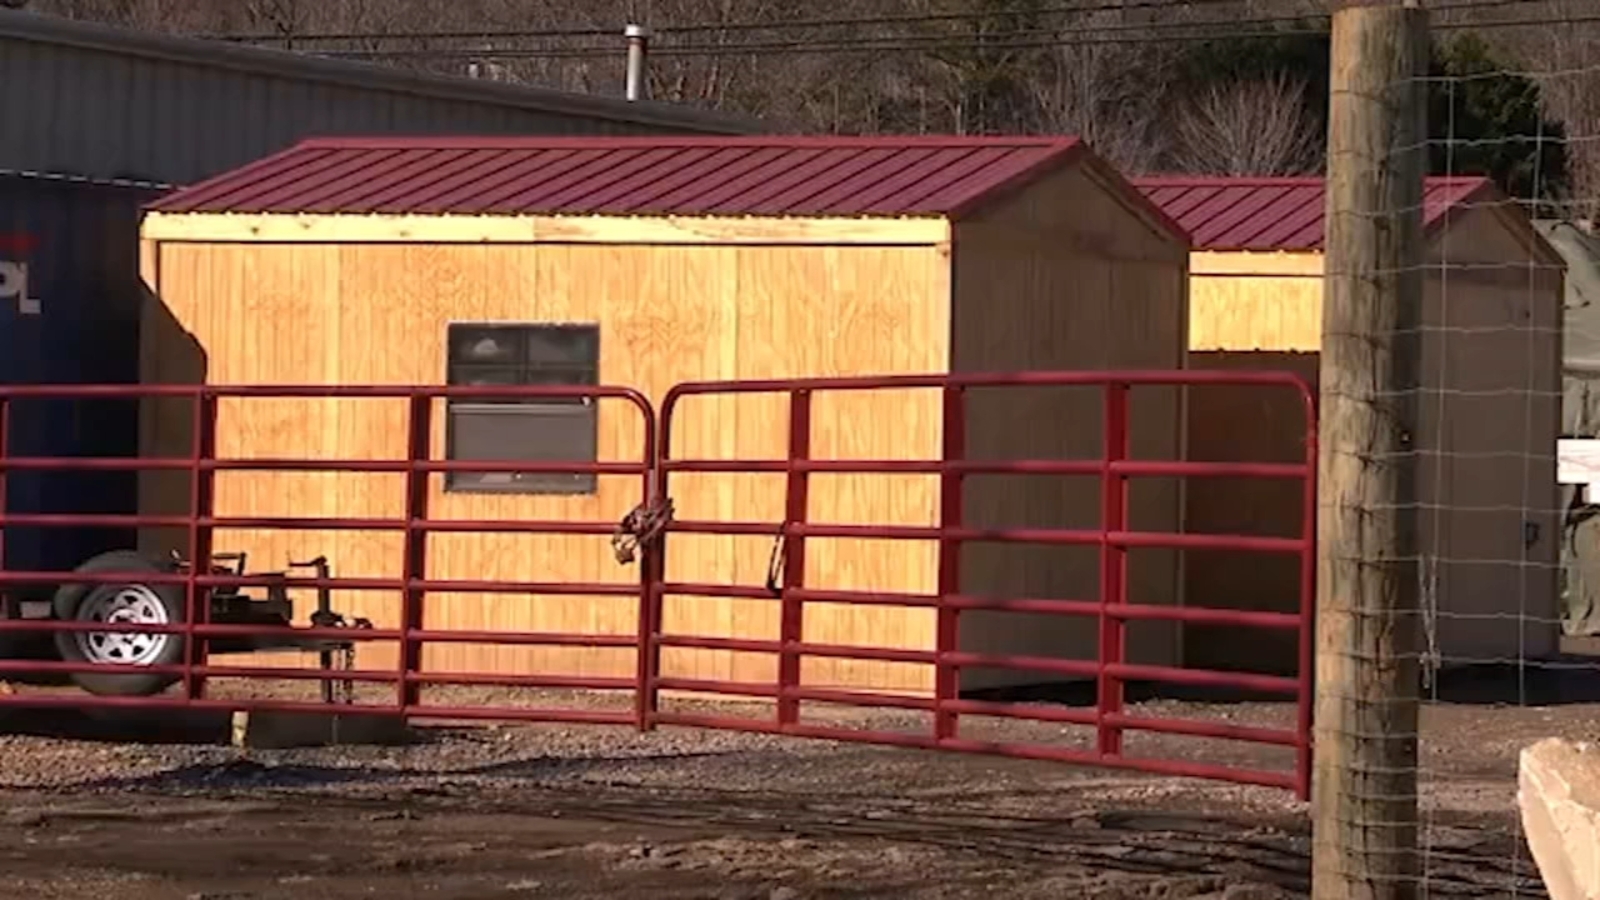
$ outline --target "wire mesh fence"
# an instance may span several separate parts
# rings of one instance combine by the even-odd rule
[[[1354,499],[1365,525],[1392,531],[1347,542],[1324,531],[1324,576],[1346,562],[1387,572],[1389,596],[1370,597],[1371,583],[1323,583],[1321,626],[1355,630],[1324,641],[1321,673],[1334,672],[1344,656],[1360,678],[1319,682],[1319,754],[1353,754],[1325,759],[1325,771],[1339,768],[1339,814],[1318,822],[1318,840],[1338,843],[1326,859],[1360,872],[1318,867],[1314,877],[1371,884],[1380,896],[1545,896],[1550,856],[1534,859],[1518,804],[1516,759],[1522,749],[1543,738],[1590,739],[1600,723],[1600,539],[1589,481],[1600,477],[1590,450],[1600,431],[1592,397],[1598,369],[1589,360],[1600,326],[1594,304],[1600,266],[1591,192],[1597,126],[1584,107],[1600,82],[1600,41],[1582,39],[1586,23],[1551,14],[1540,32],[1509,48],[1489,33],[1431,34],[1426,73],[1382,84],[1380,101],[1395,110],[1386,142],[1365,145],[1342,134],[1337,76],[1330,148],[1330,182],[1346,176],[1360,185],[1330,201],[1330,232],[1338,216],[1374,220],[1365,244],[1328,258],[1329,303],[1341,280],[1369,279],[1373,293],[1406,308],[1366,318],[1389,330],[1373,345],[1348,354],[1336,342],[1373,335],[1342,333],[1325,319],[1323,353],[1369,356],[1380,368],[1358,400],[1399,443],[1348,444],[1334,453],[1367,454],[1363,479],[1392,484]],[[1337,442],[1327,412],[1345,408],[1324,361],[1324,442]],[[1323,522],[1338,521],[1345,496],[1325,484]],[[1341,65],[1339,23],[1335,18],[1335,71]],[[1476,872],[1469,892],[1461,875],[1463,865]],[[1422,182],[1402,191],[1392,181],[1416,178]],[[1342,895],[1314,882],[1317,897]]]
[[[1335,881],[1363,879],[1377,896],[1539,897],[1548,894],[1517,808],[1516,765],[1522,749],[1543,738],[1592,739],[1600,726],[1600,487],[1600,388],[1600,18],[1592,0],[1437,0],[1417,75],[1382,83],[1382,103],[1414,105],[1419,118],[1356,160],[1327,160],[1366,185],[1366,206],[1335,190],[1280,218],[1312,231],[1343,216],[1406,228],[1388,235],[1359,273],[1378,287],[1366,300],[1401,297],[1410,305],[1384,319],[1382,375],[1367,372],[1358,398],[1370,427],[1388,430],[1397,442],[1337,448],[1356,473],[1397,483],[1356,499],[1325,491],[1323,511],[1347,512],[1352,534],[1391,530],[1357,547],[1325,546],[1324,563],[1356,578],[1382,570],[1374,589],[1322,576],[1324,621],[1342,622],[1344,643],[1332,643],[1323,627],[1320,732],[1347,748],[1387,747],[1389,752],[1331,760],[1345,802],[1315,841],[1339,848],[1313,894],[1340,897]],[[1195,2],[1197,18],[1182,19],[1165,3],[1050,4],[1031,21],[955,31],[951,23],[993,17],[932,11],[893,19],[701,22],[661,29],[654,53],[661,97],[688,97],[705,69],[703,97],[739,96],[773,117],[849,130],[875,126],[913,130],[1074,130],[1133,176],[1220,152],[1175,153],[1155,145],[1112,153],[1107,150],[1140,128],[1105,113],[1138,108],[1128,97],[1165,94],[1189,69],[1165,57],[1140,57],[1133,69],[1175,79],[1121,90],[1104,77],[1074,96],[1072,72],[1089,82],[1095,58],[1159,44],[1204,44],[1265,32],[1275,41],[1325,35],[1321,0],[1298,3],[1283,22],[1263,3]],[[621,67],[617,27],[557,31],[323,35],[309,52],[456,71],[477,60],[532,80],[587,86],[589,64]],[[1310,368],[1338,341],[1360,345],[1372,335],[1328,332],[1321,314],[1341,271],[1326,240],[1293,247],[1230,247],[1255,256],[1251,272],[1190,271],[1195,308],[1190,337],[1222,321],[1199,314],[1204,279],[1229,274],[1253,281],[1266,306],[1246,305],[1242,289],[1227,299],[1255,331],[1247,350]],[[946,76],[956,50],[986,79],[1021,70],[1036,93],[1002,117],[1007,98]],[[1241,93],[1230,146],[1245,160],[1269,141]],[[769,83],[830,115],[807,120],[766,94]],[[1037,91],[1047,79],[1015,60],[1048,53],[1060,66],[1051,91]],[[1332,662],[1376,678],[1360,692],[1329,677]],[[1166,107],[1150,106],[1145,132],[1178,132]],[[884,67],[852,95],[861,55]],[[1413,172],[1396,163],[1413,156],[1418,183],[1402,191],[1385,182]],[[1284,208],[1295,186],[1283,184],[1256,199]],[[1323,378],[1324,405],[1341,403],[1346,383]],[[1216,138],[1222,128],[1212,115],[1188,136]],[[1220,437],[1266,430],[1258,416]],[[234,35],[240,42],[290,45],[290,40]],[[1232,493],[1218,503],[1236,510],[1248,500]],[[1329,191],[1320,171],[1305,183]]]

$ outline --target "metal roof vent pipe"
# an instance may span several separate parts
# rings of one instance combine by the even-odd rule
[[[628,101],[636,101],[643,99],[646,88],[646,66],[647,46],[650,35],[648,27],[637,24],[627,24],[623,32],[628,44],[626,73],[625,96]]]

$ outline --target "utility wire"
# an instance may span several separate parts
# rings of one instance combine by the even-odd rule
[[[1149,34],[1151,27],[1059,30],[1052,36],[1041,36],[1039,31],[1011,31],[982,36],[913,35],[759,42],[703,43],[653,46],[650,55],[660,57],[711,57],[756,54],[795,54],[886,53],[966,50],[997,51],[1109,45],[1194,43],[1248,39],[1327,36],[1326,28],[1266,29],[1259,27],[1282,21],[1275,18],[1227,22],[1171,23],[1158,27],[1194,29],[1188,34]],[[617,56],[617,47],[611,44],[557,48],[452,48],[318,51],[316,55],[356,59],[396,59],[403,58],[574,59]],[[1442,23],[1432,27],[1436,30],[1456,30],[1541,27],[1600,22],[1600,13],[1557,20],[1539,18],[1498,20],[1480,23]],[[1106,34],[1119,31],[1139,33]],[[1240,30],[1243,25],[1257,30]]]
[[[1185,29],[1257,27],[1305,23],[1308,17],[1281,16],[1244,19],[1151,23],[1119,23],[1104,26],[1018,29],[972,34],[936,34],[864,35],[856,37],[826,37],[778,39],[724,43],[699,42],[684,44],[661,43],[652,45],[651,54],[695,53],[724,48],[743,50],[750,47],[761,53],[770,49],[792,47],[850,47],[858,45],[876,46],[890,41],[912,49],[933,45],[980,45],[984,47],[998,47],[1018,43],[1034,46],[1046,46],[1084,36],[1115,34],[1132,34],[1144,39],[1159,40],[1163,35],[1150,33]],[[616,44],[544,49],[529,48],[528,52],[538,54],[568,51],[616,53]],[[439,48],[410,48],[396,51],[375,50],[331,51],[386,56],[393,54],[423,56],[438,52]],[[478,53],[477,48],[448,48],[443,52]],[[1301,29],[1300,33],[1324,33],[1315,29]],[[1283,30],[1273,30],[1270,34],[1296,33]],[[1176,35],[1181,39],[1190,35]]]
[[[1024,15],[1048,16],[1092,12],[1128,11],[1176,8],[1172,0],[1126,0],[1121,2],[1051,6],[1009,13],[1003,12],[884,15],[880,16],[761,21],[736,21],[712,23],[698,23],[654,29],[657,35],[762,30],[775,30],[972,21]],[[618,36],[622,29],[581,28],[501,31],[457,31],[292,35],[293,40],[366,40],[384,38],[433,40],[496,38],[546,38]],[[284,40],[283,34],[262,33],[245,35],[212,35],[211,39],[241,42],[271,42]],[[1184,0],[1182,7],[1212,7],[1245,3],[1252,0]],[[1485,0],[1492,3],[1528,2],[1524,0]]]
[[[770,30],[789,30],[972,22],[1022,16],[1057,16],[1086,13],[1209,8],[1247,3],[1252,0],[1186,0],[1178,5],[1171,0],[1124,0],[1120,2],[1051,6],[1015,12],[981,12],[918,14],[788,20],[699,23],[654,29],[659,36]],[[475,30],[412,32],[359,32],[286,35],[279,33],[200,35],[209,39],[245,43],[269,43],[319,41],[531,39],[537,38],[616,37],[621,29],[559,28],[534,30]],[[1123,28],[1176,27],[1188,24],[1255,24],[1271,22],[1298,22],[1328,18],[1328,14],[1308,12],[1302,15],[1248,18],[1197,23],[1169,22],[1126,23],[1098,27],[1072,26],[1089,30]],[[1444,12],[1527,6],[1544,0],[1460,0],[1431,5],[1430,12]]]
[[[1042,32],[1038,29],[971,35],[869,35],[856,38],[796,38],[764,41],[721,43],[656,44],[650,52],[659,56],[721,56],[754,53],[805,53],[894,52],[963,49],[1005,50],[1113,44],[1181,43],[1248,38],[1326,35],[1325,28],[1306,28],[1240,32],[1238,28],[1303,23],[1328,17],[1324,14],[1178,22],[1121,23],[1099,26],[1073,26]],[[616,47],[609,44],[556,48],[427,48],[372,50],[335,49],[320,51],[319,55],[360,59],[391,59],[413,57],[456,58],[580,58],[615,55]],[[1508,19],[1474,23],[1439,23],[1432,27],[1438,30],[1485,28],[1537,27],[1600,21],[1600,15],[1552,18]],[[815,20],[810,27],[839,27],[867,22],[943,20],[947,18],[974,18],[969,14],[941,17],[880,17],[873,19]],[[1457,10],[1526,5],[1539,0],[1478,0],[1439,6],[1435,10]],[[441,38],[479,37],[572,36],[582,32],[438,33]],[[1148,33],[1160,29],[1189,29],[1195,33],[1177,35]],[[1227,31],[1200,34],[1198,30],[1209,27],[1226,27]],[[1242,0],[1189,0],[1207,3],[1236,3]],[[787,26],[759,23],[751,27],[772,28]],[[423,35],[409,34],[398,37],[415,38]],[[316,36],[330,40],[340,36]],[[1150,4],[1164,0],[1143,0]]]

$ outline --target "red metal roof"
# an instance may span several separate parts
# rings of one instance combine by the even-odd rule
[[[692,137],[449,137],[312,139],[246,166],[171,194],[148,207],[159,212],[319,214],[542,214],[772,216],[959,216],[1052,170],[1090,156],[1082,142],[1072,137]],[[1110,172],[1114,186],[1155,221],[1181,235],[1173,224],[1121,178]]]
[[[1196,250],[1275,251],[1316,251],[1324,248],[1325,180],[1320,177],[1284,178],[1155,176],[1132,179],[1136,187],[1187,231]],[[1426,178],[1424,194],[1424,222],[1427,229],[1439,225],[1447,211],[1472,201],[1483,191],[1492,190],[1492,181],[1483,175]]]

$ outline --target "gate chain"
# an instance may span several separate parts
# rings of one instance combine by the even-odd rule
[[[767,577],[765,587],[772,596],[777,597],[781,596],[782,591],[780,582],[785,569],[785,560],[783,554],[789,522],[782,522],[775,536],[769,560]]]
[[[343,671],[348,672],[354,670],[355,652],[354,646],[352,645],[339,652],[341,659],[340,664]],[[354,681],[347,678],[341,681],[341,695],[343,704],[350,705],[354,703]]]
[[[339,652],[341,669],[346,672],[355,670],[356,642],[352,641]],[[355,701],[354,679],[346,678],[339,682],[344,705],[352,705]],[[359,629],[369,629],[373,627],[371,620],[363,617],[355,617],[348,627]]]
[[[651,504],[637,506],[620,520],[611,540],[614,554],[619,564],[627,565],[635,561],[638,551],[661,540],[673,517],[674,507],[671,498],[665,498]]]

